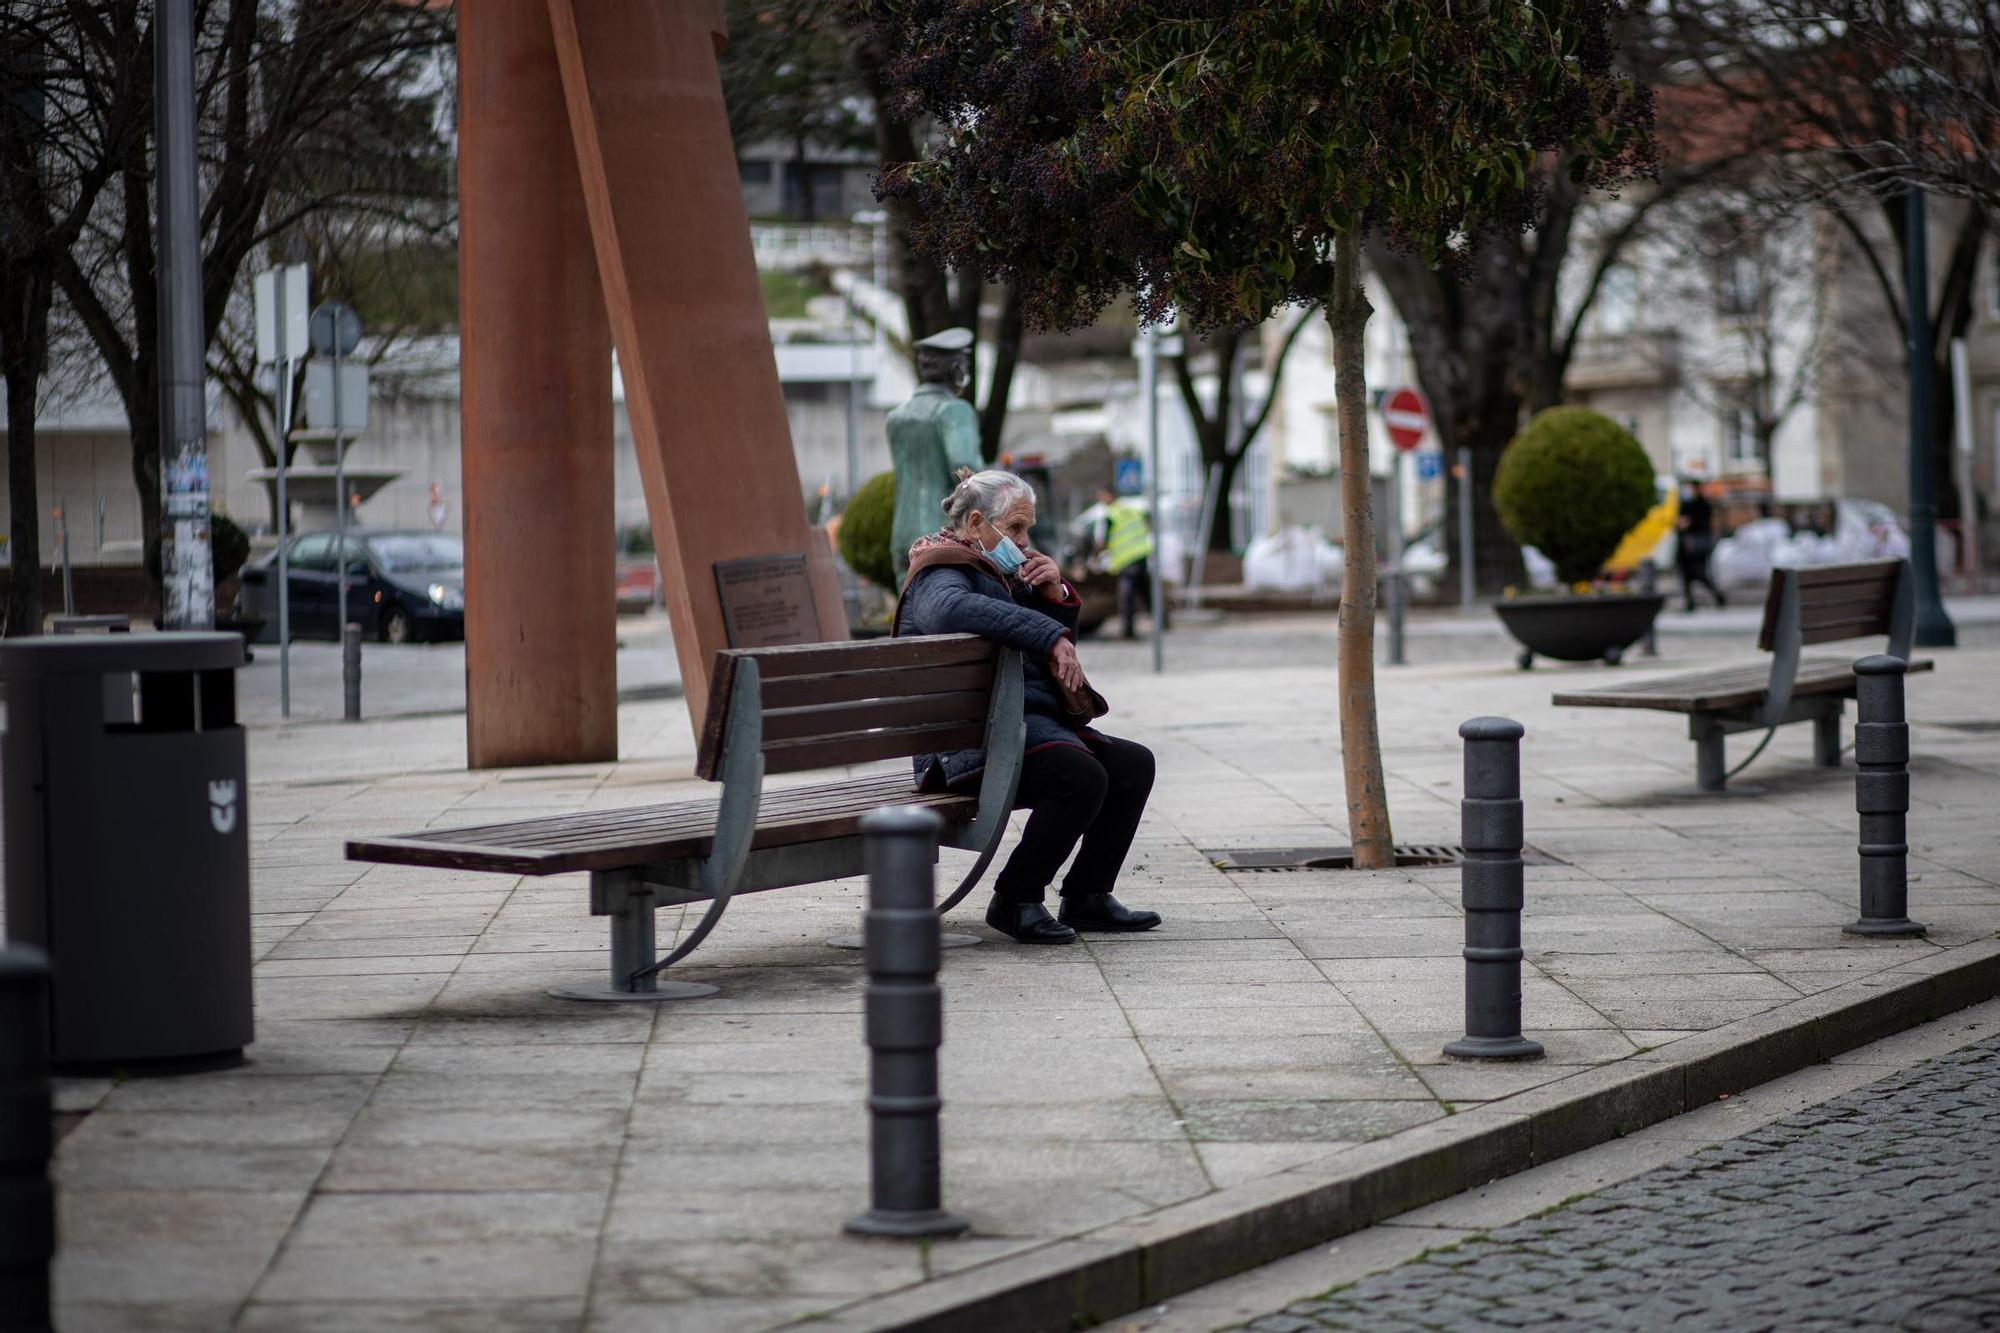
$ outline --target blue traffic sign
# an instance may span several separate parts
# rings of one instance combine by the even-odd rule
[[[1117,493],[1123,495],[1136,495],[1143,489],[1143,466],[1139,459],[1118,459],[1115,465],[1114,487]]]
[[[1437,479],[1442,473],[1442,453],[1435,451],[1422,451],[1415,454],[1416,470],[1419,479],[1427,481]]]

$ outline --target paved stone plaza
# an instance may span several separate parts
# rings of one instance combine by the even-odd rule
[[[1251,1321],[1248,1333],[1320,1333],[1324,1330],[1516,1329],[1573,1323],[1600,1330],[1711,1329],[1870,1329],[1981,1330],[2000,1326],[2000,1040],[1989,1038],[1541,1216],[1495,1230],[1318,1299]]]
[[[251,741],[258,1042],[241,1070],[171,1079],[63,1082],[60,1103],[80,1117],[61,1146],[63,1328],[774,1328],[1142,1217],[1553,1082],[1869,978],[1983,945],[2000,927],[1999,648],[1961,648],[1913,683],[1912,913],[1933,928],[1929,940],[1854,940],[1838,930],[1856,915],[1852,776],[1811,767],[1809,727],[1786,728],[1745,779],[1762,790],[1717,798],[1693,792],[1693,747],[1670,715],[1552,709],[1549,693],[1602,670],[1517,672],[1498,651],[1382,673],[1382,727],[1399,842],[1456,842],[1461,719],[1497,712],[1523,721],[1528,841],[1560,862],[1528,871],[1526,1029],[1549,1050],[1536,1065],[1449,1064],[1438,1048],[1462,1032],[1457,871],[1223,873],[1204,849],[1344,842],[1331,669],[1232,651],[1227,624],[1175,635],[1181,668],[1155,679],[1123,644],[1083,654],[1114,709],[1106,727],[1155,747],[1162,773],[1123,895],[1168,917],[1158,932],[1039,951],[992,941],[945,955],[946,1204],[973,1220],[971,1237],[921,1246],[843,1237],[868,1194],[861,960],[821,942],[854,924],[864,890],[855,880],[743,898],[684,973],[723,988],[716,998],[652,1007],[575,1005],[544,994],[604,973],[604,922],[589,917],[581,876],[534,880],[346,863],[344,838],[558,811],[615,808],[699,792],[684,706],[671,699],[625,705],[619,765],[467,774],[461,717],[255,729]],[[1717,642],[1667,640],[1662,670],[1713,662]],[[979,934],[980,894],[951,923]]]

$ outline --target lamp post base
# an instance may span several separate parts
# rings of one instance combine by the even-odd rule
[[[854,1234],[898,1238],[914,1238],[961,1235],[970,1228],[970,1222],[946,1211],[939,1209],[914,1211],[872,1210],[849,1220],[843,1229]]]
[[[1842,927],[1843,933],[1857,936],[1894,937],[1921,936],[1927,932],[1927,927],[1906,917],[1873,919],[1863,918]]]
[[[1446,1055],[1461,1058],[1500,1060],[1528,1060],[1542,1057],[1545,1053],[1542,1044],[1520,1036],[1506,1037],[1478,1037],[1468,1036],[1447,1044],[1443,1049]]]

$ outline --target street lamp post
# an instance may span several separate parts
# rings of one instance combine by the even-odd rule
[[[1933,461],[1932,368],[1925,196],[1921,185],[1912,179],[1906,186],[1905,202],[1909,420],[1908,454],[1910,546],[1916,596],[1914,643],[1921,647],[1955,646],[1955,628],[1941,601],[1936,553],[1936,510]]]

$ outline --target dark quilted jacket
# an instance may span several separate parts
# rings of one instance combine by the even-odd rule
[[[1082,745],[1080,734],[1065,721],[1061,692],[1049,674],[1048,657],[1057,640],[1075,631],[1081,604],[1070,589],[1065,604],[1053,603],[1029,587],[1010,592],[1010,582],[979,564],[944,564],[920,569],[911,579],[901,599],[894,631],[900,635],[972,633],[1021,650],[1023,660],[1023,699],[1029,751],[1051,744]],[[971,784],[985,767],[985,752],[979,748],[915,758],[915,773],[921,786]]]

